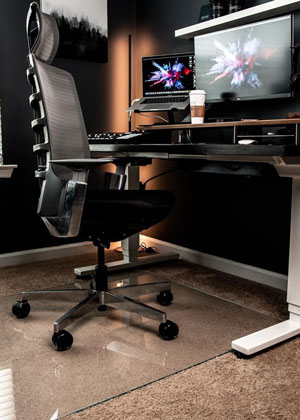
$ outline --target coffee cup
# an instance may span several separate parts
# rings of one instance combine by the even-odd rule
[[[190,91],[189,95],[190,99],[191,119],[191,123],[194,124],[200,124],[204,122],[205,108],[205,104],[206,92],[203,90],[192,90],[194,91]]]

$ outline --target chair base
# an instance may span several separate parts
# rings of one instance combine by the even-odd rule
[[[149,283],[138,285],[128,285],[120,287],[114,287],[107,290],[99,290],[91,281],[91,287],[83,289],[74,288],[57,290],[49,289],[34,291],[24,291],[21,295],[21,300],[14,304],[12,311],[19,318],[24,318],[30,313],[30,306],[27,301],[27,298],[31,300],[39,299],[47,299],[56,296],[61,297],[64,299],[72,294],[76,296],[86,296],[82,300],[54,322],[54,333],[52,339],[55,348],[60,351],[69,349],[72,345],[73,341],[72,335],[63,329],[79,318],[96,310],[104,310],[108,307],[119,309],[142,316],[146,318],[161,322],[159,332],[163,339],[170,340],[176,338],[178,334],[178,326],[171,321],[168,321],[166,313],[135,300],[132,298],[157,292],[157,299],[162,305],[166,305],[170,304],[173,298],[170,288],[170,282]]]
[[[136,259],[128,261],[124,259],[120,261],[114,261],[106,264],[109,273],[127,269],[135,268],[159,263],[169,261],[177,260],[181,257],[178,253],[170,252],[165,252],[163,253],[154,255],[146,256],[140,256]],[[74,273],[80,278],[81,277],[87,276],[95,272],[95,265],[88,266],[78,267],[74,269]]]

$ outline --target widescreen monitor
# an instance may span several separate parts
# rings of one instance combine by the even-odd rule
[[[189,94],[190,90],[195,89],[195,59],[193,53],[180,53],[178,54],[174,54],[143,57],[142,62],[143,92],[143,96],[147,97],[163,95]]]
[[[265,99],[270,98],[291,96],[289,82],[292,72],[291,47],[293,43],[293,34],[292,15],[262,21],[195,37],[196,88],[205,90],[207,94],[206,102],[220,102],[226,97],[235,100]]]

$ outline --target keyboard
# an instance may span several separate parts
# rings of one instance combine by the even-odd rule
[[[152,98],[146,99],[141,102],[141,104],[149,104],[166,103],[176,103],[185,102],[187,99],[187,97],[182,97],[182,96],[180,97],[170,97]]]
[[[88,140],[89,144],[140,144],[144,142],[148,136],[142,132],[138,132],[134,131],[135,132],[112,132],[93,134],[88,134]]]

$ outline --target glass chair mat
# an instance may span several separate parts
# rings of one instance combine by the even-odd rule
[[[24,319],[16,319],[11,313],[11,306],[20,296],[1,297],[0,313],[2,324],[0,347],[0,386],[2,378],[8,377],[6,395],[11,394],[10,405],[15,411],[16,420],[52,420],[123,393],[204,361],[230,350],[232,340],[247,334],[277,323],[276,319],[202,292],[178,283],[171,283],[174,300],[170,306],[163,307],[158,304],[154,294],[140,299],[146,304],[167,312],[168,318],[178,324],[180,331],[177,340],[165,341],[158,336],[158,322],[146,319],[134,314],[128,314],[115,309],[109,309],[105,312],[95,312],[80,319],[66,329],[73,335],[74,343],[70,350],[63,352],[56,352],[52,346],[53,322],[71,307],[74,303],[56,299],[31,301],[31,313]],[[145,271],[109,276],[115,281],[129,283],[156,282],[162,279]]]

